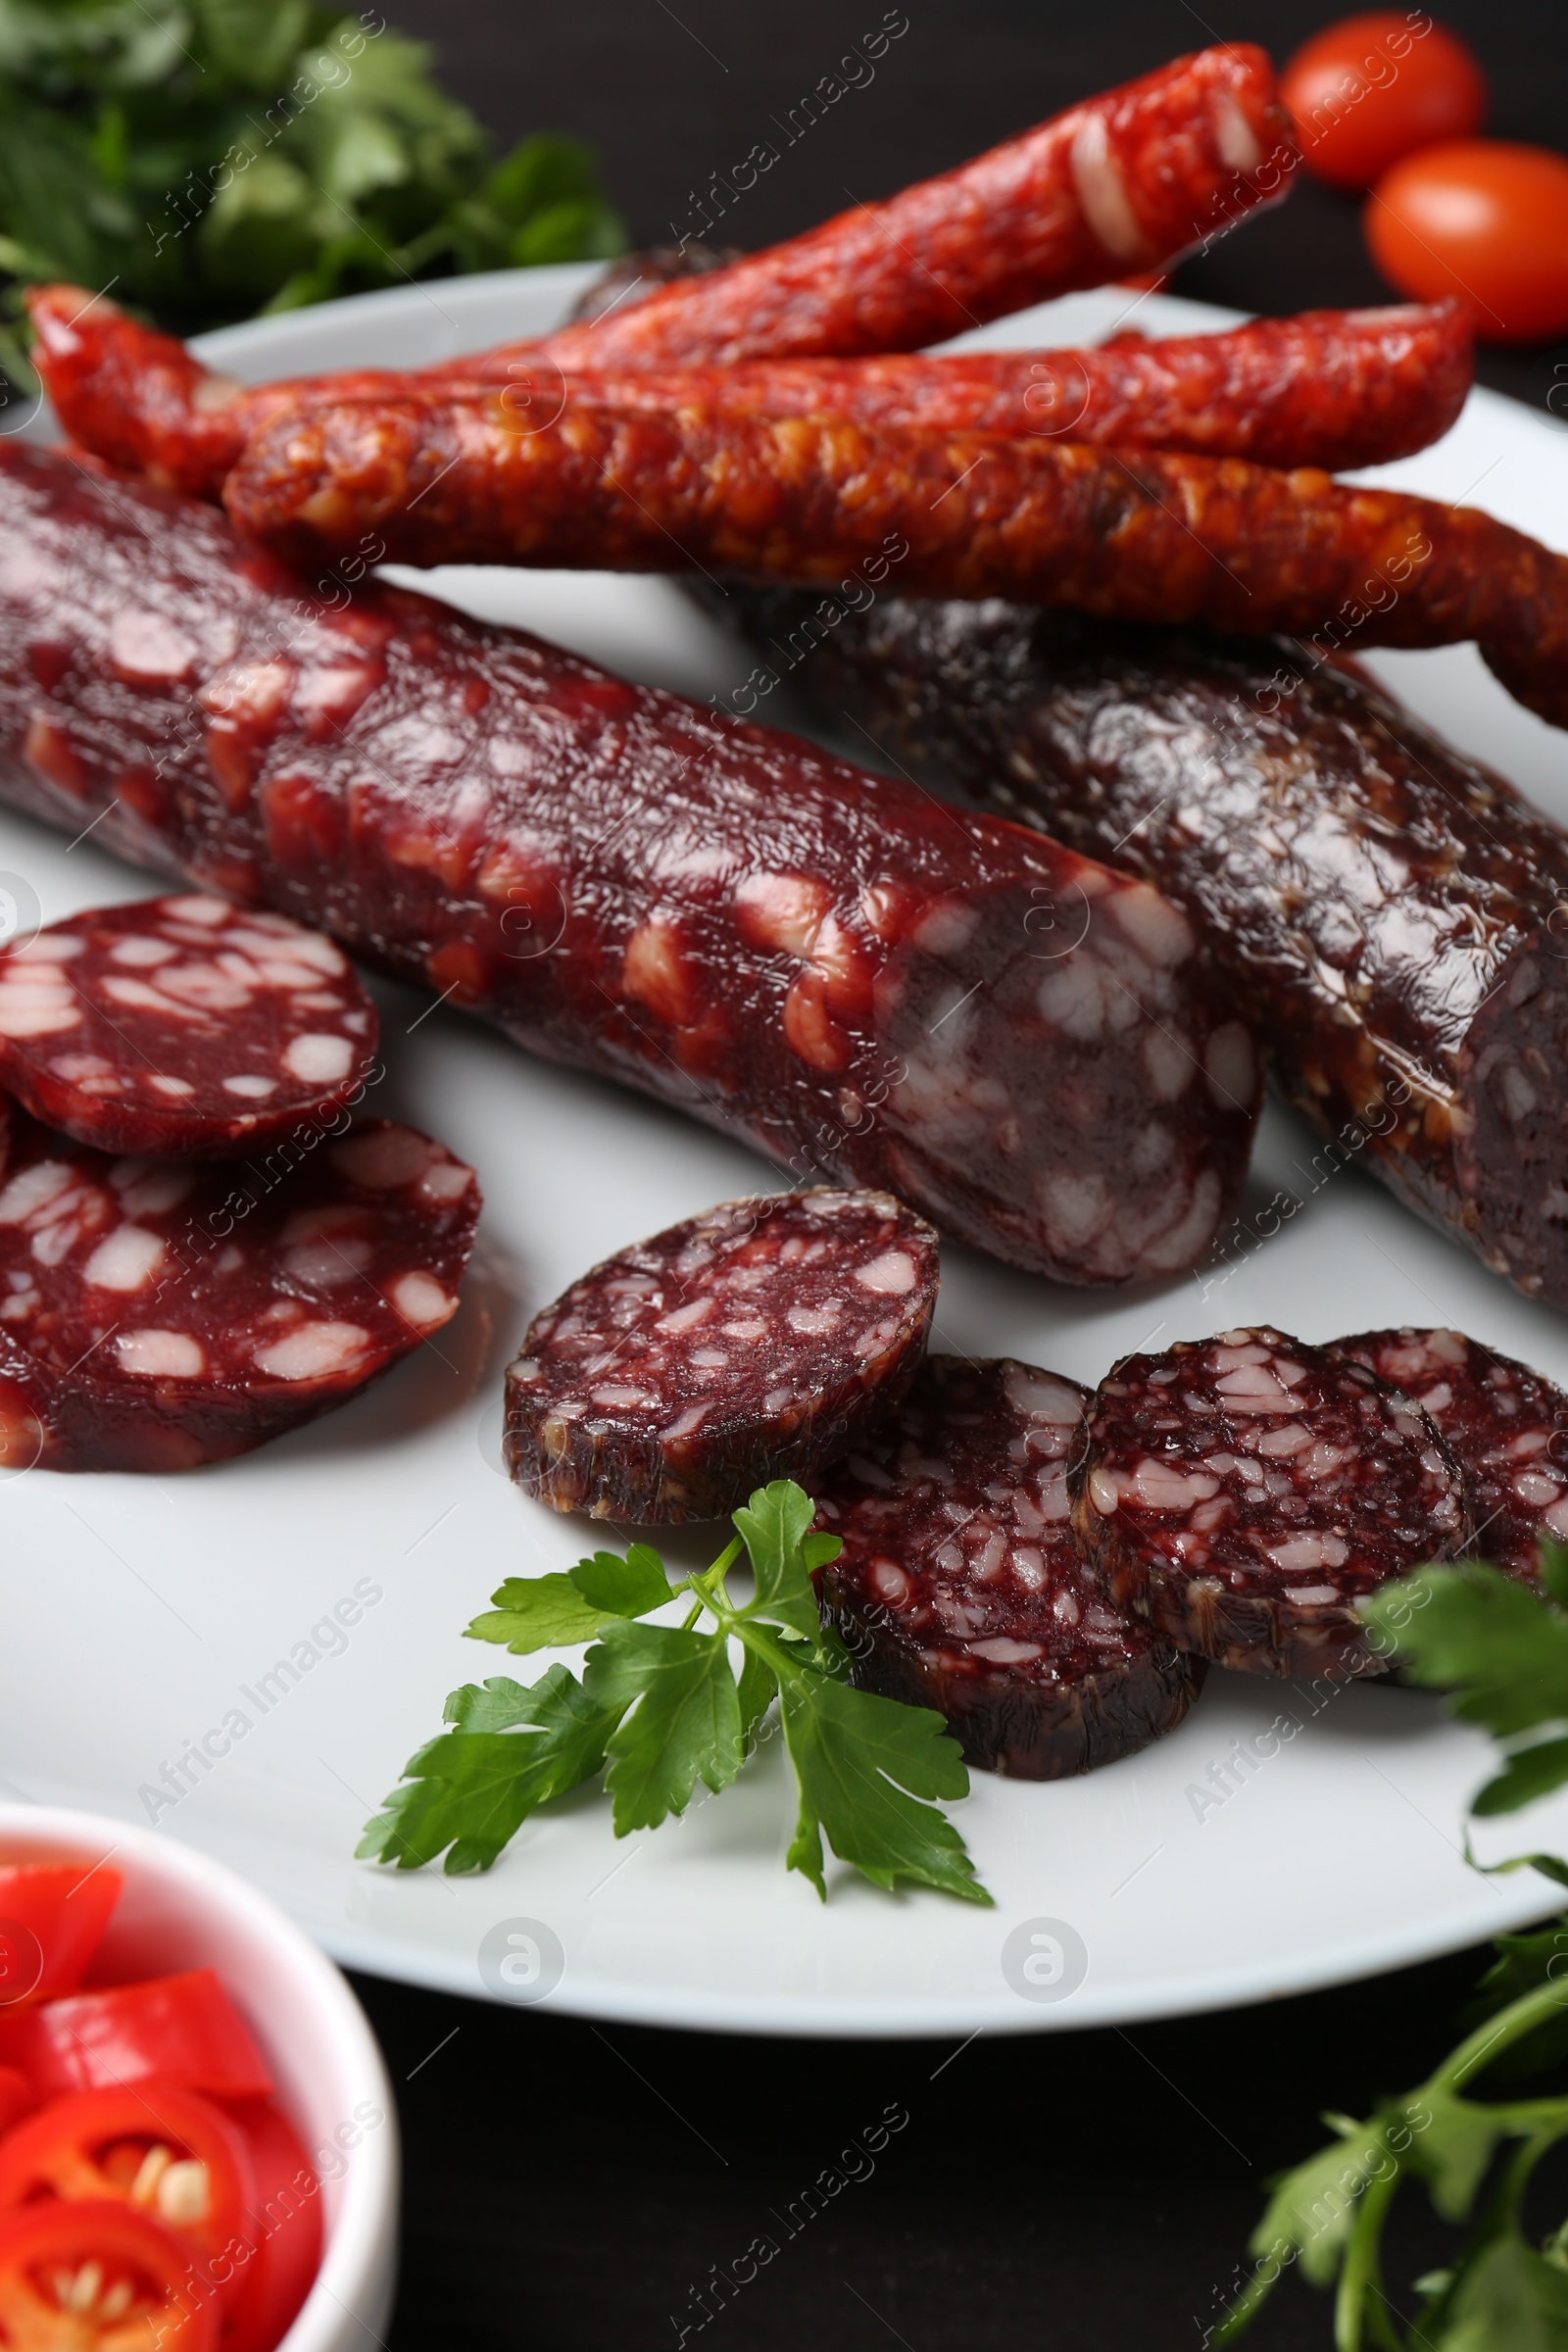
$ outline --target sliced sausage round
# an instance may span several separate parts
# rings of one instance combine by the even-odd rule
[[[10,1467],[166,1472],[241,1453],[348,1399],[447,1322],[455,1310],[481,1202],[474,1172],[430,1139],[403,1125],[369,1121],[291,1153],[287,1145],[246,1169],[105,1154],[17,1116],[8,1177],[0,1189],[0,1462]]]
[[[330,1117],[364,1087],[372,1067],[379,1027],[376,1011],[342,950],[329,939],[277,914],[245,910],[215,895],[189,893],[88,911],[60,922],[0,957],[0,1082],[45,1124],[107,1152],[184,1156],[239,1153],[267,1145],[305,1118]]]
[[[842,1538],[844,1549],[817,1577],[821,1608],[850,1647],[858,1686],[944,1714],[971,1765],[1042,1781],[1082,1773],[1141,1748],[1179,1723],[1202,1680],[1203,1662],[1155,1641],[1143,1624],[1110,1605],[1075,1552],[1063,1472],[1089,1395],[1070,1381],[1008,1358],[977,1362],[940,1354],[926,1359],[893,1425],[839,1464],[818,1488],[819,1527]]]
[[[1449,1557],[1465,1548],[1469,1527],[1463,1479],[1452,1453],[1420,1406],[1364,1367],[1262,1326],[1121,1359],[1097,1392],[1069,1471],[1074,1531],[1106,1594],[1167,1641],[1222,1664],[1256,1673],[1343,1678],[1385,1671],[1354,1609],[1358,1598],[1425,1561]]]
[[[1473,1531],[1471,1547],[1478,1555],[1528,1581],[1540,1578],[1542,1537],[1568,1544],[1568,1396],[1538,1373],[1453,1330],[1402,1328],[1357,1335],[1336,1343],[1330,1352],[1359,1362],[1410,1396],[1426,1411],[1456,1458],[1465,1481]]]
[[[505,1458],[514,1480],[553,1508],[628,1521],[671,1521],[726,1515],[772,1478],[811,1481],[822,1466],[864,1438],[901,1400],[923,1351],[937,1288],[939,1246],[934,1230],[889,1193],[818,1188],[730,1201],[620,1252],[592,1270],[538,1315],[506,1378]]]

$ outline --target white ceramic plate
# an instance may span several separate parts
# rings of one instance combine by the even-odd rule
[[[1074,1783],[1040,1788],[979,1776],[959,1819],[997,1910],[919,1893],[891,1899],[838,1870],[827,1906],[783,1866],[790,1807],[776,1744],[722,1800],[617,1846],[601,1797],[583,1792],[532,1820],[489,1878],[390,1874],[352,1862],[357,1835],[460,1681],[533,1667],[459,1638],[503,1575],[569,1565],[588,1532],[521,1499],[497,1466],[500,1372],[536,1307],[612,1248],[777,1175],[747,1151],[629,1093],[533,1062],[484,1029],[387,987],[391,1109],[437,1133],[478,1167],[487,1198],[480,1255],[457,1322],[384,1385],[334,1417],[246,1459],[177,1480],[30,1474],[0,1484],[0,1780],[9,1793],[147,1821],[247,1872],[343,1961],[419,1983],[619,2019],[797,2034],[953,2034],[1096,2024],[1222,2006],[1348,1979],[1457,1947],[1552,1907],[1542,1881],[1482,1879],[1461,1859],[1461,1821],[1491,1751],[1423,1695],[1380,1688],[1318,1691],[1216,1673],[1182,1729],[1145,1754]],[[1310,1340],[1400,1321],[1454,1324],[1568,1382],[1568,1326],[1505,1288],[1351,1169],[1319,1181],[1306,1129],[1276,1107],[1265,1118],[1249,1198],[1255,1209],[1286,1189],[1301,1209],[1223,1274],[1120,1297],[1066,1292],[955,1249],[947,1252],[937,1345],[1034,1359],[1092,1385],[1124,1349],[1264,1318]],[[552,324],[588,273],[546,270],[398,291],[227,331],[204,346],[214,360],[253,378],[348,364],[419,362]],[[662,581],[456,569],[433,580],[455,603],[534,627],[630,674],[705,697],[744,679],[752,661]],[[1469,497],[1568,550],[1568,437],[1548,419],[1479,391],[1448,440],[1390,476],[1451,501]],[[1517,708],[1466,650],[1376,659],[1415,707],[1568,819],[1568,742]],[[151,886],[107,857],[0,812],[0,866],[30,881],[48,917]],[[1096,337],[1135,305],[1111,292],[1073,299],[990,331],[996,344]],[[237,1711],[249,1726],[175,1803],[148,1794],[165,1769]],[[1144,299],[1137,322],[1165,333],[1227,320],[1189,303]],[[1567,1797],[1526,1817],[1529,1845],[1568,1841]],[[359,1587],[363,1605],[346,1633],[330,1613]],[[702,1536],[675,1530],[669,1555],[694,1560]]]

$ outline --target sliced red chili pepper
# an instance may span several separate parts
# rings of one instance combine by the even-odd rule
[[[270,2097],[273,2082],[250,2030],[213,1970],[203,1969],[130,1984],[93,1989],[20,2010],[0,2010],[0,2066],[20,2068],[42,2098],[140,2082],[155,2076],[215,2096],[240,2098]]]
[[[122,1875],[87,1858],[66,1857],[0,1865],[0,2004],[46,1999],[75,1988],[100,1942],[122,1886]]]
[[[223,2352],[272,2352],[294,2320],[316,2277],[321,2259],[322,2228],[318,2178],[305,2148],[285,2117],[271,2102],[250,2102],[233,2108],[233,2119],[248,2141],[256,2183],[256,2197],[252,2208],[253,2277],[250,2297],[224,2339]]]
[[[188,2253],[218,2281],[224,2308],[236,2311],[249,2297],[249,2279],[231,2262],[211,2266],[247,2233],[258,2188],[248,2141],[239,2128],[212,2102],[176,2083],[155,2079],[134,2086],[71,2094],[42,2108],[0,2139],[0,2217],[50,2202],[118,2201],[148,2214],[188,2242]]]
[[[5,2133],[39,2104],[28,2079],[18,2070],[10,2067],[0,2067],[0,2134]]]
[[[172,2231],[122,2202],[44,2203],[0,2222],[0,2344],[10,2352],[215,2352],[220,2337],[216,2306],[192,2290],[189,2280],[190,2248]]]

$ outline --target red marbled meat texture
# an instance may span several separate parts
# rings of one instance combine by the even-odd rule
[[[918,788],[853,768],[794,740],[613,677],[519,632],[468,620],[426,599],[368,581],[336,608],[234,538],[214,510],[0,442],[0,797],[39,815],[147,863],[321,927],[379,963],[496,1022],[534,1052],[657,1094],[798,1171],[897,1192],[952,1237],[1061,1279],[1106,1284],[1180,1271],[1200,1259],[1239,1190],[1259,1086],[1248,1032],[1232,1018],[1185,921],[1152,891],[1004,821],[949,812]]]
[[[1361,1366],[1260,1326],[1120,1360],[1098,1390],[1069,1474],[1074,1531],[1105,1592],[1163,1639],[1222,1664],[1257,1673],[1346,1677],[1385,1669],[1354,1610],[1355,1600],[1425,1561],[1462,1551],[1470,1529],[1462,1477],[1453,1455],[1420,1406]]]
[[[1568,1544],[1568,1395],[1530,1368],[1453,1330],[1403,1328],[1357,1335],[1335,1343],[1330,1352],[1363,1364],[1414,1399],[1429,1415],[1460,1465],[1468,1493],[1475,1552],[1529,1582],[1539,1579],[1543,1537]]]
[[[514,1479],[553,1508],[622,1520],[718,1519],[742,1505],[757,1487],[781,1477],[809,1485],[828,1461],[872,1435],[900,1400],[920,1360],[936,1298],[939,1245],[934,1230],[887,1193],[821,1189],[729,1201],[616,1254],[583,1277],[536,1318],[507,1375],[504,1451]]]
[[[252,440],[224,483],[224,505],[239,529],[304,567],[333,563],[373,539],[393,561],[717,574],[833,589],[891,557],[898,592],[911,597],[1008,598],[1133,622],[1198,622],[1250,635],[1336,626],[1355,646],[1428,647],[1475,640],[1502,684],[1537,714],[1568,727],[1568,559],[1480,510],[1390,489],[1340,484],[1315,467],[1285,471],[1235,458],[1100,448],[1081,442],[815,416],[766,417],[689,408],[662,416],[568,401],[552,422],[521,425],[502,395],[354,402],[277,417]]]
[[[170,1472],[243,1452],[349,1399],[451,1319],[471,1246],[481,1199],[472,1170],[417,1131],[383,1121],[298,1134],[252,1166],[113,1156],[52,1133],[20,1114],[0,1201],[0,1459],[12,1467]]]
[[[1112,1607],[1076,1552],[1069,1524],[1064,1468],[1089,1394],[1057,1376],[1006,1358],[980,1362],[938,1354],[926,1360],[891,1428],[853,1451],[817,1487],[820,1528],[842,1539],[843,1552],[816,1575],[821,1610],[850,1646],[856,1682],[890,1697],[942,1712],[973,1764],[1020,1778],[1053,1779],[1086,1771],[1141,1748],[1181,1721],[1202,1679],[1203,1663],[1156,1641],[1140,1621]]]
[[[373,1066],[378,1025],[374,1006],[336,943],[273,913],[246,911],[209,894],[189,893],[77,913],[0,956],[0,1082],[41,1122],[107,1151],[160,1155],[227,1154],[264,1148],[303,1119],[325,1119],[361,1093]]]
[[[460,396],[501,386],[503,405],[519,426],[551,420],[564,399],[661,413],[691,406],[751,415],[840,415],[858,421],[1059,437],[1124,448],[1165,449],[1337,470],[1393,461],[1432,443],[1454,422],[1474,375],[1467,318],[1455,304],[1308,313],[1209,334],[1154,339],[1129,334],[1099,348],[768,360],[648,370],[594,365],[591,352],[565,372],[548,359],[510,361],[510,376],[484,354],[411,377],[392,369],[368,369],[245,386],[210,372],[181,345],[76,287],[36,288],[27,299],[38,336],[33,355],[75,440],[101,457],[167,486],[217,500],[247,440],[276,416],[348,399],[391,399],[413,388]]]
[[[699,276],[685,276],[595,320],[457,364],[500,383],[536,376],[540,366],[688,367],[752,359],[908,351],[1046,298],[1160,263],[1288,191],[1294,151],[1266,54],[1243,44],[1197,52],[1079,106],[956,170],[872,206],[860,203],[807,234]],[[224,385],[170,338],[120,333],[114,304],[75,288],[44,288],[34,299],[42,369],[65,423],[85,448],[170,486],[215,495],[255,422],[255,408],[228,414]],[[368,379],[356,370],[335,380],[350,393]],[[426,378],[450,379],[455,364],[443,361]]]

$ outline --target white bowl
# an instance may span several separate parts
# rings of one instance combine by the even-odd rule
[[[228,1869],[169,1838],[93,1813],[0,1802],[0,1860],[17,1860],[39,1848],[112,1861],[125,1884],[92,1974],[130,1980],[209,1965],[219,1974],[253,2030],[274,2077],[279,2102],[309,2150],[321,2181],[323,2247],[322,2267],[279,2352],[363,2352],[384,2334],[395,2286],[400,2163],[395,2102],[380,2053],[362,2010],[339,1971],[275,1905]]]

